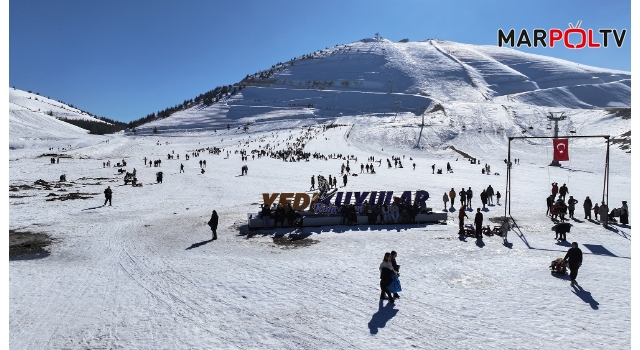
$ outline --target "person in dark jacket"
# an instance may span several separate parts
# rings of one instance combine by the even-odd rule
[[[477,208],[477,212],[475,216],[474,221],[476,233],[476,238],[481,239],[482,237],[482,231],[483,215],[480,208]]]
[[[556,232],[556,240],[565,241],[566,241],[566,232],[570,232],[571,224],[569,223],[558,223],[552,227],[552,230]]]
[[[269,227],[271,216],[271,212],[268,204],[263,204],[261,211],[261,217],[263,221],[263,225],[265,229],[268,229]]]
[[[471,201],[473,197],[473,192],[471,188],[470,186],[466,192],[466,202],[468,207],[471,208]]]
[[[287,210],[287,224],[290,228],[291,227],[293,226],[293,222],[296,221],[296,212],[291,205],[291,203],[287,203],[287,208],[290,210]]]
[[[486,190],[486,194],[488,199],[488,203],[492,205],[493,205],[493,201],[494,191],[493,187],[490,185],[489,185]]]
[[[577,200],[572,197],[571,195],[567,202],[568,206],[569,216],[569,218],[574,218],[574,214],[575,206],[578,202]]]
[[[400,265],[398,265],[396,261],[397,253],[396,251],[391,251],[391,258],[390,260],[392,264],[394,270],[399,276],[399,271]],[[393,298],[396,299],[400,298],[401,297],[397,294],[399,293],[393,293]]]
[[[212,211],[212,215],[208,223],[208,224],[212,231],[212,240],[217,240],[217,233],[218,219],[218,215],[215,209]]]
[[[346,187],[348,178],[347,174],[344,174],[343,177],[343,187]]]
[[[570,193],[569,192],[567,187],[566,184],[563,184],[559,189],[559,193],[560,199],[565,200],[566,194]]]
[[[380,275],[380,287],[381,289],[380,300],[385,300],[388,296],[389,303],[394,303],[393,297],[391,293],[387,288],[393,281],[392,274],[396,274],[390,261],[391,257],[391,253],[387,252],[384,256],[383,262],[379,265]]]
[[[547,206],[547,210],[546,215],[548,216],[550,213],[551,208],[553,205],[553,195],[549,195],[546,200]]]
[[[578,242],[573,242],[571,247],[567,252],[564,259],[568,263],[570,271],[571,286],[573,287],[577,283],[576,279],[578,272],[578,270],[581,266],[583,257],[582,252],[578,246]]]
[[[459,234],[464,234],[464,220],[465,216],[467,219],[468,217],[466,213],[466,208],[463,206],[461,206],[459,210],[458,216],[459,218]]]
[[[104,192],[105,197],[105,201],[103,205],[104,206],[106,206],[107,202],[109,202],[109,206],[113,205],[112,204],[111,202],[112,198],[112,191],[110,188],[110,186],[108,186],[108,187]]]
[[[480,198],[483,205],[483,209],[485,209],[486,203],[487,205],[488,196],[486,192],[486,190],[483,190],[480,195]]]
[[[464,188],[463,187],[459,193],[460,203],[461,205],[466,206],[466,192]]]
[[[590,199],[588,195],[583,202],[583,206],[585,215],[584,219],[588,219],[591,220],[592,201]]]
[[[627,201],[622,201],[622,206],[620,209],[620,223],[624,225],[628,225],[629,222],[628,219],[629,212],[628,209]]]

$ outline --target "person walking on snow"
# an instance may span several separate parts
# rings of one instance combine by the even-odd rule
[[[470,186],[466,192],[466,202],[468,207],[471,208],[471,200],[473,196],[473,192],[472,191]]]
[[[313,175],[311,175],[311,186],[310,190],[315,190],[315,179]]]
[[[379,266],[380,274],[380,287],[381,291],[380,296],[380,300],[388,299],[390,304],[395,302],[391,293],[387,288],[393,281],[392,274],[397,274],[392,265],[390,261],[391,257],[391,253],[387,252],[384,256],[383,261]]]
[[[212,231],[212,240],[217,240],[217,233],[218,219],[218,215],[215,209],[212,212],[212,215],[208,223],[207,223],[211,229]]]
[[[112,204],[111,202],[112,198],[112,191],[109,185],[104,191],[105,199],[103,206],[106,206],[107,202],[109,202],[109,206],[113,205]]]
[[[343,177],[343,187],[346,187],[348,179],[348,178],[347,174],[344,174]]]
[[[582,251],[578,247],[578,243],[573,241],[572,246],[567,252],[564,258],[565,262],[568,262],[570,271],[571,287],[574,287],[575,284],[577,284],[576,277],[577,279],[578,269],[582,266],[583,256]]]
[[[448,200],[449,202],[449,197],[447,193],[448,192],[444,192],[443,199],[444,205],[444,209],[445,211],[448,207],[447,206]]]
[[[546,200],[547,208],[546,215],[548,216],[550,212],[551,208],[553,205],[553,195],[549,195]]]
[[[500,205],[500,201],[501,195],[499,191],[496,192],[497,205]]]
[[[183,173],[184,171],[184,166],[181,162],[180,167],[180,173]]]
[[[396,262],[397,252],[395,251],[391,251],[391,257],[390,261],[392,265],[394,270],[399,277],[399,272],[400,264],[399,266]],[[396,299],[400,298],[401,297],[397,294],[399,293],[393,293],[393,298]]]

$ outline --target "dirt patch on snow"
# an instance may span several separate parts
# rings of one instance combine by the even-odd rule
[[[318,240],[314,240],[308,237],[311,235],[307,234],[290,234],[286,236],[273,237],[273,243],[283,248],[295,248],[308,247],[319,242]]]
[[[26,231],[21,231],[9,230],[9,259],[11,260],[34,259],[43,258],[49,255],[50,253],[47,248],[53,241],[47,234],[41,233],[37,233]]]
[[[46,201],[53,201],[58,200],[62,201],[80,199],[86,199],[93,198],[92,194],[88,193],[81,193],[77,192],[79,193],[73,193],[63,194],[58,196],[58,195],[54,193],[50,193],[47,197],[51,196],[53,198],[46,199]]]

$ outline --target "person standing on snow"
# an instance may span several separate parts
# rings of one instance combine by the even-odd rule
[[[585,214],[584,219],[588,219],[591,220],[592,201],[590,199],[588,195],[583,202],[584,214]]]
[[[501,195],[499,191],[497,191],[496,194],[497,204],[500,205],[500,201]]]
[[[454,201],[456,196],[456,192],[455,192],[454,188],[451,188],[450,192],[449,190],[449,195],[452,206],[453,207],[455,202]]]
[[[461,206],[459,210],[458,216],[459,218],[459,234],[464,234],[464,220],[465,216],[467,219],[468,217],[466,213],[466,208],[463,206]]]
[[[466,200],[466,192],[464,188],[463,187],[459,193],[460,197],[460,203],[462,206],[466,206],[467,205]]]
[[[566,184],[563,184],[559,189],[559,191],[560,199],[565,200],[566,194],[570,193],[569,192],[567,187]]]
[[[629,222],[628,219],[629,212],[628,211],[627,201],[622,201],[622,206],[620,209],[620,223],[624,225],[628,225]]]
[[[578,246],[578,242],[573,242],[571,247],[567,252],[564,259],[566,263],[568,261],[570,271],[571,287],[577,284],[576,277],[577,279],[578,270],[582,264],[583,256],[582,252]]]
[[[347,174],[344,174],[343,177],[343,187],[346,187],[348,179],[348,178]]]
[[[107,202],[109,202],[109,206],[113,205],[112,204],[111,202],[112,198],[112,191],[110,188],[110,186],[108,186],[107,189],[104,190],[105,200],[103,206],[106,206]]]
[[[488,202],[491,205],[493,205],[493,202],[494,190],[491,185],[489,185],[486,190],[486,191]]]
[[[609,213],[608,206],[603,202],[602,202],[599,208],[600,222],[604,225],[602,226],[607,226],[608,222],[608,211]]]
[[[579,203],[578,202],[577,200],[572,197],[571,195],[567,202],[568,206],[569,216],[569,218],[574,218],[575,204]]]
[[[212,215],[208,223],[207,223],[211,229],[212,231],[212,240],[217,240],[217,233],[218,219],[218,215],[215,209],[212,212]]]
[[[468,207],[471,208],[471,200],[473,196],[473,192],[472,191],[470,186],[466,192],[466,202]]]
[[[391,257],[390,261],[392,265],[394,270],[399,277],[399,272],[400,264],[399,266],[396,262],[397,252],[395,251],[391,251]],[[393,293],[393,298],[396,299],[400,298],[401,297],[397,294],[399,293]]]
[[[380,274],[380,287],[381,291],[380,296],[380,300],[388,299],[390,304],[395,302],[391,293],[387,288],[393,281],[392,274],[397,274],[392,265],[390,261],[391,257],[391,253],[387,252],[384,256],[383,261],[379,266]]]
[[[598,216],[600,212],[599,207],[599,203],[598,205],[597,201],[593,208],[594,216],[596,221],[599,221]]]
[[[554,182],[552,185],[551,193],[553,197],[554,202],[555,201],[555,197],[557,194],[559,190],[558,188],[558,184]]]
[[[483,205],[483,208],[484,210],[487,203],[487,200],[488,196],[486,192],[486,190],[483,190],[480,195],[480,198]]]
[[[503,238],[503,242],[506,243],[508,243],[507,236],[509,229],[510,231],[510,226],[507,218],[505,218],[502,223],[499,230]]]
[[[481,239],[482,237],[482,231],[483,215],[480,210],[480,208],[477,208],[477,212],[475,216],[474,221],[476,232],[476,238]]]
[[[448,196],[447,192],[444,192],[443,199],[444,205],[444,209],[447,210],[447,204],[449,200],[449,196]]]
[[[311,177],[311,186],[310,190],[315,190],[315,179],[313,175]]]

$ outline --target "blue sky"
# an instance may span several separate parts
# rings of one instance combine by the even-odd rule
[[[532,29],[568,28],[568,24],[582,20],[582,28],[603,28],[628,29],[623,47],[571,50],[562,47],[529,49],[523,51],[557,57],[589,65],[631,71],[631,1],[398,1],[242,1],[122,1],[118,0],[100,1],[73,0],[57,1],[18,0],[9,2],[9,85],[66,102],[97,115],[127,122],[174,105],[221,85],[234,84],[245,76],[291,58],[333,45],[346,43],[373,36],[376,32],[393,42],[406,37],[412,41],[435,38],[465,43],[497,45],[497,29]]]

